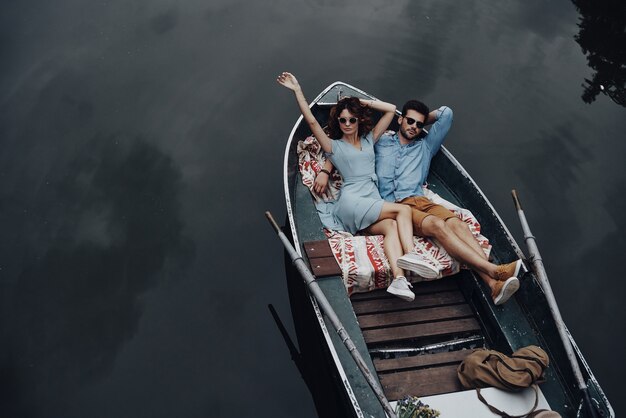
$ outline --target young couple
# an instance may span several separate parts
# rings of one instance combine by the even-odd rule
[[[338,169],[344,180],[339,198],[335,205],[335,215],[347,232],[354,234],[358,232],[384,236],[384,247],[394,278],[387,291],[410,302],[415,297],[400,265],[426,278],[436,278],[439,272],[428,264],[420,261],[414,250],[413,234],[433,238],[454,258],[471,267],[490,288],[494,305],[504,304],[519,288],[518,274],[522,263],[520,259],[502,266],[491,263],[465,223],[444,207],[433,203],[423,196],[422,186],[425,182],[433,156],[437,153],[452,123],[452,109],[445,107],[430,112],[427,106],[416,100],[406,102],[398,119],[399,133],[392,135],[384,133],[395,116],[396,106],[385,102],[359,99],[351,97],[341,99],[330,111],[327,134],[317,121],[311,111],[295,76],[284,71],[277,79],[278,83],[293,91],[302,115],[328,157],[325,167],[318,174],[313,188],[318,193],[324,192],[333,165]],[[381,112],[382,116],[375,125],[369,117],[370,109]],[[424,125],[432,125],[427,135],[423,130]]]

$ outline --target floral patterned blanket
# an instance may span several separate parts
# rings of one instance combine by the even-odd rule
[[[302,182],[310,190],[334,256],[341,268],[345,286],[349,294],[369,291],[380,288],[387,288],[392,278],[389,262],[384,253],[383,244],[383,236],[374,236],[354,235],[341,230],[341,226],[333,216],[333,205],[339,196],[342,182],[341,176],[336,169],[332,171],[327,191],[321,196],[313,191],[314,178],[324,165],[325,157],[317,140],[311,136],[299,142],[297,149]],[[414,251],[425,261],[440,271],[439,278],[455,274],[465,267],[455,260],[433,240],[422,237],[414,237],[416,247]],[[480,232],[480,225],[470,211],[459,207],[445,200],[424,186],[424,195],[432,201],[449,209],[467,224],[487,255],[492,251],[489,242]],[[409,275],[408,279],[413,282],[425,280],[417,275]]]

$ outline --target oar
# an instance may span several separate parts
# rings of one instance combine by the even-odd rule
[[[591,399],[588,388],[584,379],[571,343],[567,333],[556,301],[553,293],[536,243],[535,238],[532,234],[519,200],[516,191],[512,190],[512,195],[518,214],[524,234],[525,239],[536,276],[539,280],[547,300],[551,312],[574,373],[578,388],[580,389],[582,396],[582,400],[585,405],[590,417],[594,418],[598,418],[599,416]]]
[[[304,280],[311,294],[313,295],[321,309],[333,326],[354,360],[359,369],[374,392],[388,416],[391,418],[396,418],[396,415],[374,376],[363,359],[326,297],[316,281],[315,277],[301,257],[273,218],[270,212],[266,210],[265,215],[281,240],[292,262]]]

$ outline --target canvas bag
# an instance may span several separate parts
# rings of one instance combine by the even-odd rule
[[[510,391],[517,391],[529,387],[535,383],[543,381],[543,373],[549,362],[546,352],[538,346],[531,345],[515,351],[510,357],[494,350],[478,349],[467,356],[457,369],[457,375],[462,385],[467,388],[475,388],[494,387]]]
[[[554,411],[543,409],[536,410],[539,398],[537,386],[538,385],[534,384],[531,386],[535,393],[535,400],[534,404],[531,409],[527,412],[520,415],[511,415],[503,411],[498,409],[492,405],[488,403],[486,399],[482,395],[479,388],[476,388],[478,398],[482,403],[486,405],[491,412],[504,418],[561,418],[561,415]]]
[[[538,418],[542,417],[549,418],[561,417],[557,412],[545,410],[536,410],[538,403],[538,390],[536,384],[543,381],[543,374],[548,365],[549,360],[545,351],[539,347],[531,345],[515,351],[510,357],[494,350],[478,349],[467,356],[457,369],[457,374],[463,386],[467,388],[476,388],[479,400],[483,403],[495,414],[510,418]],[[493,387],[509,391],[517,391],[530,387],[535,391],[535,402],[531,410],[521,415],[510,415],[489,404],[480,393],[480,388]]]

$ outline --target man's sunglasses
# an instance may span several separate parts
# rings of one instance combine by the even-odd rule
[[[349,120],[350,124],[354,124],[359,120],[355,117],[351,117],[348,119],[344,117],[342,117],[338,118],[338,119],[340,123],[345,125]]]
[[[424,127],[425,126],[425,122],[415,120],[415,119],[407,117],[405,117],[405,119],[408,125],[410,126],[414,124],[416,125],[416,127],[420,129]]]

